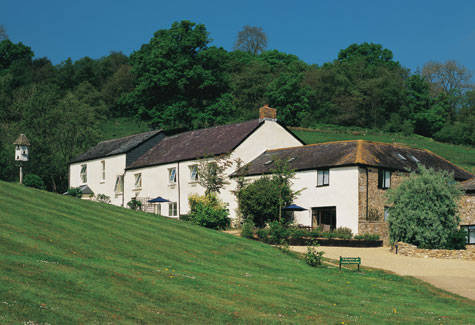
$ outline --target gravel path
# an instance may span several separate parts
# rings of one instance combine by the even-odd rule
[[[420,279],[440,288],[474,300],[475,300],[475,261],[409,257],[395,254],[390,252],[388,247],[372,248],[357,248],[320,246],[317,250],[326,252],[324,257],[330,258],[338,260],[340,256],[349,257],[362,257],[362,266],[365,266],[387,270],[403,276],[409,275]],[[306,246],[291,246],[290,249],[299,252],[306,252]]]

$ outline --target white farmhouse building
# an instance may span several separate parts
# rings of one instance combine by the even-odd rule
[[[76,187],[81,189],[84,198],[88,199],[91,195],[104,194],[111,198],[111,203],[116,205],[123,206],[124,202],[123,180],[126,167],[130,166],[139,157],[165,137],[164,132],[160,131],[152,131],[120,138],[101,142],[70,162],[69,171],[69,187]]]
[[[308,210],[295,213],[296,223],[314,227],[322,226],[332,230],[338,227],[349,227],[354,234],[376,233],[388,240],[387,223],[388,211],[384,194],[387,188],[396,186],[409,175],[408,171],[418,169],[418,163],[433,169],[450,171],[458,182],[472,179],[472,174],[427,150],[416,149],[396,144],[379,143],[361,140],[332,142],[266,151],[247,165],[245,174],[251,179],[273,172],[276,161],[287,161],[290,168],[296,171],[293,181],[293,190],[303,190],[294,203]],[[471,204],[460,204],[462,217],[461,225],[469,225],[475,222],[473,215],[474,208],[473,200]],[[467,190],[467,195],[461,200],[464,202],[471,199]]]
[[[112,204],[124,206],[133,198],[141,201],[147,211],[154,212],[165,216],[174,217],[189,213],[188,197],[193,194],[204,194],[204,189],[196,182],[196,169],[200,158],[212,156],[229,155],[229,160],[234,162],[238,158],[247,163],[267,150],[292,146],[301,146],[305,144],[276,120],[276,110],[265,106],[259,110],[259,119],[245,122],[190,131],[168,136],[163,132],[147,133],[130,137],[102,142],[74,160],[70,166],[70,187],[87,187],[96,194],[104,194],[111,197]],[[218,196],[229,205],[230,217],[235,219],[237,203],[231,191],[237,186],[232,178]],[[118,145],[116,149],[110,150],[114,141],[128,143],[125,139],[135,139],[132,137],[140,137],[133,142],[137,145]],[[148,205],[146,201],[159,196],[171,202],[167,203]],[[141,149],[143,156],[132,155],[131,147]],[[225,172],[229,175],[236,171],[235,163]],[[104,167],[106,176],[101,175]],[[149,136],[146,141],[138,141]],[[142,150],[149,145],[147,152]]]

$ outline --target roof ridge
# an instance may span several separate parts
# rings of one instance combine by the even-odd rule
[[[289,147],[272,149],[266,150],[266,152],[273,152],[277,151],[294,149],[299,148],[303,148],[316,146],[328,144],[337,143],[348,143],[352,142],[361,141],[361,140],[338,140],[338,141],[323,142],[319,143],[309,144],[298,146]],[[364,141],[366,140],[362,140],[362,141]]]
[[[158,133],[163,131],[163,129],[158,129],[160,130],[155,130],[143,132],[126,136],[102,141],[97,144],[101,144],[106,143],[114,141],[127,139],[130,138],[141,135],[148,133],[152,133],[154,132]]]
[[[472,179],[474,177],[472,173],[464,169],[463,167],[456,165],[443,157],[427,149],[420,149],[439,158],[443,160],[451,165],[452,165],[462,170],[471,175],[472,175]]]

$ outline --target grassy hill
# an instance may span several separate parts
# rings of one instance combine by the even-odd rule
[[[324,323],[328,324],[369,323],[470,323],[475,313],[475,302],[447,293],[414,279],[366,269],[359,273],[348,269],[340,273],[337,269],[328,267],[311,268],[293,255],[287,255],[270,246],[178,221],[98,203],[90,202],[27,188],[16,184],[0,182],[0,279],[0,323],[58,324],[75,323],[215,323],[233,322],[254,323]]]

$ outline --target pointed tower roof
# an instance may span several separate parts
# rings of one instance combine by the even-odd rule
[[[26,136],[24,134],[20,134],[18,138],[17,138],[13,144],[16,145],[23,145],[30,146],[30,143]]]

